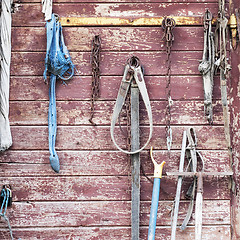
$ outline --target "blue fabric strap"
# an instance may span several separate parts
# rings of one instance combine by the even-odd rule
[[[47,33],[47,49],[45,61],[45,68],[43,76],[46,82],[47,76],[47,72],[51,73],[50,74],[49,102],[48,122],[49,130],[49,140],[50,162],[51,166],[55,172],[59,172],[60,168],[59,159],[55,149],[55,145],[57,130],[57,117],[56,104],[55,87],[57,76],[64,81],[70,80],[74,74],[74,66],[66,46],[64,42],[62,31],[62,27],[55,14],[52,14],[52,18],[51,21],[47,21],[46,25]],[[69,75],[66,77],[65,75]]]
[[[13,235],[12,229],[10,223],[10,222],[7,216],[6,217],[7,206],[8,208],[8,203],[10,199],[11,191],[9,188],[3,188],[1,191],[1,196],[3,199],[0,211],[0,216],[4,218],[4,219],[7,223],[9,230],[11,238],[11,240],[14,240]],[[17,239],[20,240],[22,239]]]
[[[57,120],[56,105],[55,88],[56,80],[56,76],[52,74],[51,73],[50,79],[49,98],[49,106],[48,117],[49,137],[49,143],[50,159],[50,163],[52,167],[55,172],[59,172],[60,170],[60,168],[59,159],[55,149],[55,145],[57,129]]]

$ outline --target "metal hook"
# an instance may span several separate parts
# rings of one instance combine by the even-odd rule
[[[60,19],[60,16],[58,14],[54,13],[55,19],[56,17],[56,21],[57,23]]]

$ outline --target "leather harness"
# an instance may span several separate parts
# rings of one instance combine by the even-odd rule
[[[184,131],[182,145],[182,149],[180,162],[179,167],[179,173],[183,173],[184,171],[184,167],[185,155],[188,161],[187,164],[187,168],[186,171],[188,171],[187,169],[190,168],[190,171],[194,173],[197,172],[197,163],[199,158],[201,161],[201,166],[203,172],[204,168],[204,162],[202,157],[199,151],[196,150],[197,144],[197,139],[195,131],[193,128],[190,128],[186,131]],[[172,227],[171,240],[175,240],[176,236],[176,232],[177,224],[178,214],[180,199],[181,190],[183,178],[182,176],[178,176],[178,181],[175,199],[174,206],[174,212],[172,220]],[[189,206],[188,211],[182,224],[180,228],[181,230],[185,229],[191,217],[193,211],[194,203],[195,191],[196,193],[197,178],[198,177],[194,176],[193,181],[188,190],[186,194],[186,197],[190,199],[190,203]]]
[[[203,77],[204,95],[204,111],[208,121],[211,125],[213,122],[213,113],[212,100],[213,84],[214,84],[213,80],[215,65],[215,55],[214,36],[212,30],[212,15],[208,9],[205,13],[204,18],[204,46],[203,57],[198,68]]]

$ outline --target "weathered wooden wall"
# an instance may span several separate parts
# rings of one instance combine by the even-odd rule
[[[230,171],[230,162],[225,141],[220,97],[219,78],[215,77],[214,98],[214,124],[209,126],[204,116],[202,79],[198,71],[199,61],[202,57],[203,43],[203,26],[177,26],[174,30],[175,40],[172,50],[172,96],[174,103],[172,110],[173,148],[169,159],[166,149],[164,128],[166,55],[161,27],[63,27],[66,43],[78,72],[66,87],[58,83],[56,88],[57,94],[58,132],[56,146],[59,154],[61,169],[59,174],[54,173],[49,164],[47,116],[48,106],[48,87],[43,81],[44,62],[46,45],[46,37],[40,0],[21,0],[19,10],[13,14],[10,105],[10,117],[13,142],[11,149],[0,155],[0,184],[10,183],[13,189],[13,206],[7,211],[16,238],[27,239],[82,239],[91,240],[114,239],[129,240],[131,235],[130,222],[131,215],[130,196],[131,187],[129,159],[127,155],[117,152],[110,138],[110,120],[126,59],[134,54],[140,58],[145,70],[146,82],[152,104],[154,123],[154,134],[150,145],[154,145],[154,156],[160,163],[163,159],[167,162],[164,171],[177,171],[180,154],[182,134],[183,130],[191,126],[195,127],[199,141],[198,147],[205,158],[207,171]],[[217,16],[218,0],[195,1],[179,0],[174,2],[165,0],[105,1],[55,0],[53,7],[53,11],[64,17],[97,17],[104,16],[133,18],[140,17],[160,17],[165,15],[186,16],[202,16],[207,7]],[[203,239],[217,239],[226,240],[231,238],[230,199],[229,182],[227,178],[205,178],[204,186]],[[176,179],[164,176],[162,180],[156,236],[158,240],[170,240],[171,211],[175,195]],[[100,34],[102,39],[101,70],[101,98],[96,104],[95,127],[89,124],[89,120],[91,88],[91,69],[90,60],[91,40],[95,34]],[[141,181],[141,238],[146,240],[150,209],[152,185],[143,175]],[[194,240],[194,216],[185,232],[178,232],[178,240]],[[152,175],[153,167],[147,150],[141,153],[142,165],[147,175]],[[148,133],[146,113],[141,106],[141,136],[144,141]],[[183,194],[179,218],[183,221],[188,205]],[[0,221],[0,239],[7,239],[6,223]],[[183,193],[187,189],[190,181],[185,181]]]

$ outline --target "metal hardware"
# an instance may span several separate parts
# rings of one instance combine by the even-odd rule
[[[173,101],[171,97],[171,59],[170,57],[172,44],[174,40],[173,29],[175,28],[176,24],[175,20],[172,18],[164,17],[163,21],[162,22],[162,27],[164,32],[163,39],[165,39],[166,44],[167,62],[166,84],[166,101],[165,120],[166,128],[165,126],[165,131],[167,146],[168,151],[170,151],[172,143],[172,130],[170,125],[171,123],[171,107],[173,103]]]
[[[139,60],[134,60],[134,62],[130,62],[128,61],[127,65],[125,67],[124,74],[122,79],[121,86],[120,86],[117,98],[114,108],[112,116],[111,125],[110,131],[112,140],[115,146],[121,151],[128,154],[134,154],[140,152],[147,146],[151,139],[152,135],[153,127],[152,116],[152,112],[150,102],[145,83],[142,70],[140,64]],[[148,139],[144,145],[140,148],[134,151],[128,151],[121,148],[116,142],[114,134],[114,131],[117,120],[122,109],[129,89],[132,82],[135,85],[137,85],[140,92],[147,111],[150,125],[149,135]],[[131,57],[134,58],[139,59],[136,57]],[[133,136],[133,133],[131,133],[131,136]],[[136,81],[136,84],[134,82],[132,81]],[[131,111],[133,110],[132,108]]]
[[[237,28],[238,38],[238,43],[240,40],[240,9],[235,9],[236,20],[237,24]]]
[[[202,215],[203,195],[203,177],[208,176],[229,176],[233,175],[233,172],[167,172],[166,174],[169,176],[173,176],[184,177],[188,176],[197,177],[197,192],[195,206],[195,240],[202,240]]]
[[[218,19],[216,30],[215,43],[216,48],[220,47],[216,51],[216,56],[217,60],[216,63],[219,68],[220,72],[220,76],[221,96],[223,112],[224,128],[226,143],[227,141],[228,151],[231,159],[232,152],[231,154],[231,150],[230,128],[229,123],[228,109],[227,94],[227,77],[228,73],[231,68],[231,67],[228,63],[227,59],[226,40],[226,31],[228,19],[225,16],[225,0],[219,0],[219,4]],[[219,45],[218,43],[219,40]]]
[[[94,114],[94,109],[95,111],[94,103],[97,98],[99,98],[100,92],[100,66],[99,68],[100,62],[100,57],[101,43],[101,39],[99,35],[95,35],[92,41],[92,53],[91,57],[92,73],[92,86],[91,91],[92,89],[91,96],[91,104],[90,117],[89,122],[94,125],[97,125],[92,121]]]
[[[186,134],[184,130],[182,145],[182,149],[180,163],[179,172],[170,172],[172,173],[167,172],[167,176],[178,176],[178,180],[177,189],[175,200],[174,214],[173,218],[171,240],[175,240],[176,235],[177,219],[180,197],[182,181],[182,178],[188,176],[193,176],[193,182],[188,191],[188,195],[190,196],[190,202],[187,214],[180,228],[181,230],[185,229],[191,216],[193,209],[194,203],[195,189],[197,185],[197,193],[195,205],[195,240],[202,240],[202,208],[203,196],[202,198],[203,190],[203,177],[208,175],[213,176],[229,176],[233,174],[232,172],[222,172],[224,173],[215,172],[209,173],[204,171],[204,162],[202,157],[200,153],[196,150],[197,142],[196,134],[193,128],[189,128]],[[185,152],[187,158],[189,162],[187,168],[190,166],[191,171],[184,172],[183,169],[185,156]],[[201,161],[201,172],[197,166],[197,162],[199,158]],[[187,139],[185,138],[187,134]],[[188,142],[187,147],[186,142]]]
[[[233,49],[236,49],[237,45],[237,19],[235,15],[233,14],[231,14],[229,21],[229,26],[231,31],[232,45]]]

